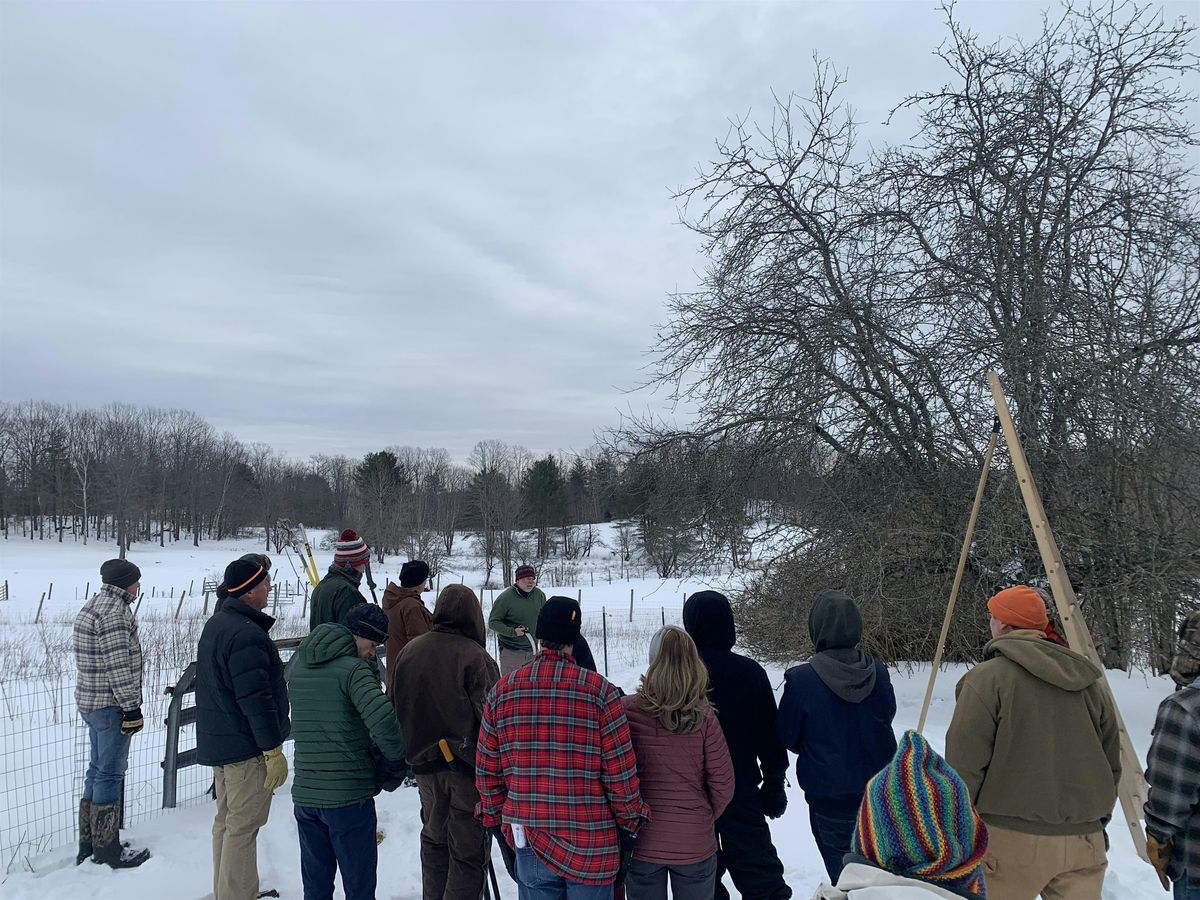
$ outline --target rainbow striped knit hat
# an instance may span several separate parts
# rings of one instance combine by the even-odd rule
[[[966,785],[948,763],[932,749],[922,735],[912,730],[905,733],[891,762],[867,784],[850,850],[889,872],[943,886],[960,889],[986,897],[983,862],[988,843],[987,828],[975,812]]]

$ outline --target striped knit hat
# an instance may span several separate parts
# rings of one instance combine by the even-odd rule
[[[891,763],[868,783],[850,850],[889,872],[950,888],[961,889],[986,897],[983,862],[988,843],[987,829],[973,808],[966,785],[949,764],[930,747],[922,735],[912,729],[905,734]]]
[[[369,549],[365,542],[354,530],[347,529],[342,532],[335,544],[334,564],[338,566],[350,567],[368,562],[370,555]]]

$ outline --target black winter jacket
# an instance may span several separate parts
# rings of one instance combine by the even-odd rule
[[[581,635],[574,645],[573,650],[573,657],[579,666],[594,672],[598,672],[597,665],[589,645],[585,638]]]
[[[197,657],[196,720],[198,763],[215,766],[243,762],[282,744],[290,732],[288,698],[279,654],[268,633],[276,620],[230,596],[219,611],[205,625],[199,643]]]
[[[756,661],[731,651],[737,637],[732,612],[728,599],[716,591],[703,591],[688,597],[683,610],[684,628],[695,642],[709,673],[710,696],[727,743],[734,768],[735,780],[735,803],[741,800],[749,801],[758,785],[766,778],[782,780],[788,768],[788,756],[776,728],[777,706],[768,674]]]

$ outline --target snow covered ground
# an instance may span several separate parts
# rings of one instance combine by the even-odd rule
[[[262,542],[239,541],[134,547],[129,557],[142,568],[146,597],[139,615],[155,649],[147,664],[163,673],[153,689],[158,706],[147,712],[148,730],[134,738],[139,780],[126,801],[134,810],[126,837],[152,849],[152,859],[138,870],[119,873],[90,864],[73,866],[71,818],[86,749],[70,700],[69,623],[89,588],[95,589],[99,562],[116,554],[111,546],[13,540],[0,541],[0,575],[9,582],[10,600],[0,606],[0,788],[6,807],[0,817],[6,838],[0,852],[0,896],[7,900],[62,898],[145,900],[202,898],[211,892],[210,837],[212,807],[203,794],[208,782],[206,769],[190,768],[181,780],[181,808],[158,811],[162,730],[153,730],[166,705],[160,687],[174,679],[203,619],[202,580],[218,576],[228,561],[249,550],[262,551]],[[582,597],[586,631],[600,665],[604,635],[607,630],[609,678],[629,692],[636,688],[651,634],[663,622],[678,622],[684,596],[703,586],[726,587],[729,573],[704,581],[645,578],[623,581],[620,562],[606,548],[597,548],[591,560],[573,561],[567,585],[541,584],[545,590]],[[403,789],[377,798],[381,830],[387,835],[379,850],[379,900],[420,898],[419,816],[416,790]],[[258,840],[262,886],[277,888],[284,898],[300,898],[299,852],[287,786],[276,794],[271,819]],[[791,788],[787,814],[771,828],[796,898],[806,900],[825,874],[810,832],[802,793]],[[1103,900],[1145,900],[1164,896],[1150,868],[1136,857],[1117,808],[1110,830],[1113,844]],[[1138,752],[1144,758],[1158,701],[1173,689],[1168,679],[1115,672],[1109,678]],[[897,732],[916,725],[929,667],[913,666],[893,673],[899,706]],[[940,751],[953,707],[953,686],[965,668],[949,666],[940,674],[926,734]],[[463,554],[443,564],[443,582],[462,579],[476,588],[483,579],[478,560]],[[303,634],[302,599],[280,603],[281,632]],[[390,559],[375,575],[381,588],[403,561]],[[38,625],[31,624],[40,599],[52,580],[55,585]],[[504,900],[517,896],[496,857]],[[276,576],[293,577],[286,560],[276,559]],[[782,667],[768,667],[773,682],[781,688]],[[179,593],[189,587],[197,594],[179,603]],[[321,570],[330,562],[328,552],[317,554]],[[37,702],[20,699],[33,690],[41,691]],[[34,833],[39,825],[47,835],[39,841]]]

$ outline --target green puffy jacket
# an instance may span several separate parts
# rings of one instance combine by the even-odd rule
[[[352,607],[360,603],[367,602],[359,590],[362,574],[351,568],[332,565],[313,591],[310,600],[310,630],[315,630],[320,624],[331,623],[341,624]]]
[[[338,807],[368,799],[376,793],[373,745],[395,766],[401,766],[408,751],[391,703],[380,689],[380,683],[367,662],[359,658],[354,637],[346,627],[329,623],[317,627],[301,644],[289,680],[289,697],[292,709],[292,736],[295,742],[292,795],[295,804],[316,807]]]

